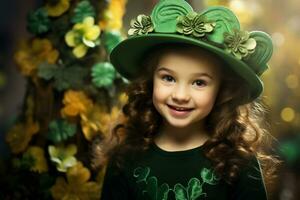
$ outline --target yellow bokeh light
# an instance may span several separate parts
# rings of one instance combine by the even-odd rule
[[[279,32],[276,32],[272,34],[272,39],[275,45],[279,47],[280,46],[282,46],[285,42],[285,38],[283,34]]]
[[[243,1],[236,0],[232,0],[230,3],[231,10],[232,9],[237,11],[240,10],[245,10],[245,5]]]
[[[230,0],[229,3],[228,7],[236,14],[242,26],[251,26],[254,20],[257,18],[259,19],[260,17],[263,13],[263,11],[261,7],[261,4],[255,1],[234,0]]]
[[[299,85],[299,81],[298,76],[295,75],[295,74],[291,74],[287,76],[285,80],[286,83],[288,88],[293,89],[297,88]]]
[[[283,120],[287,122],[290,122],[294,120],[295,118],[295,113],[294,109],[293,109],[289,107],[284,107],[286,108],[282,109],[281,114],[282,121]]]

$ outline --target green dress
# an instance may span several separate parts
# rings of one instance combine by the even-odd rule
[[[128,161],[125,168],[121,170],[113,167],[112,161],[108,166],[104,180],[101,200],[226,200],[230,199],[235,200],[266,200],[267,198],[265,187],[261,172],[260,166],[258,160],[254,157],[248,166],[242,169],[239,177],[234,185],[230,185],[220,178],[214,173],[209,160],[204,156],[202,146],[190,150],[170,152],[160,149],[157,145],[153,144],[143,155],[138,158]]]

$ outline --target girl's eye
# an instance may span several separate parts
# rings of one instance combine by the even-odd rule
[[[194,82],[197,86],[202,87],[207,85],[206,81],[202,80],[197,80]]]
[[[168,82],[172,82],[170,81],[174,80],[172,76],[167,75],[163,75],[165,76],[162,76],[162,79],[167,81]]]

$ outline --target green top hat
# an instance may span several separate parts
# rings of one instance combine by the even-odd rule
[[[110,60],[120,74],[130,80],[137,78],[143,71],[140,64],[148,50],[158,45],[168,43],[181,43],[195,45],[214,53],[226,63],[226,67],[229,67],[245,80],[249,87],[251,95],[249,101],[258,97],[263,92],[263,84],[259,77],[268,67],[267,63],[272,56],[273,48],[272,41],[269,35],[260,31],[247,32],[240,29],[239,21],[232,11],[225,7],[217,6],[209,8],[200,13],[194,12],[192,7],[184,0],[160,0],[153,10],[150,16],[141,14],[135,19],[131,21],[131,27],[128,32],[129,37],[117,45],[112,51],[110,55]]]

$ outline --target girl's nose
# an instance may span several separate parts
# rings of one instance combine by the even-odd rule
[[[177,86],[179,87],[175,87],[172,93],[172,99],[175,101],[181,102],[185,102],[189,101],[190,97],[188,89],[184,86],[182,85]]]

